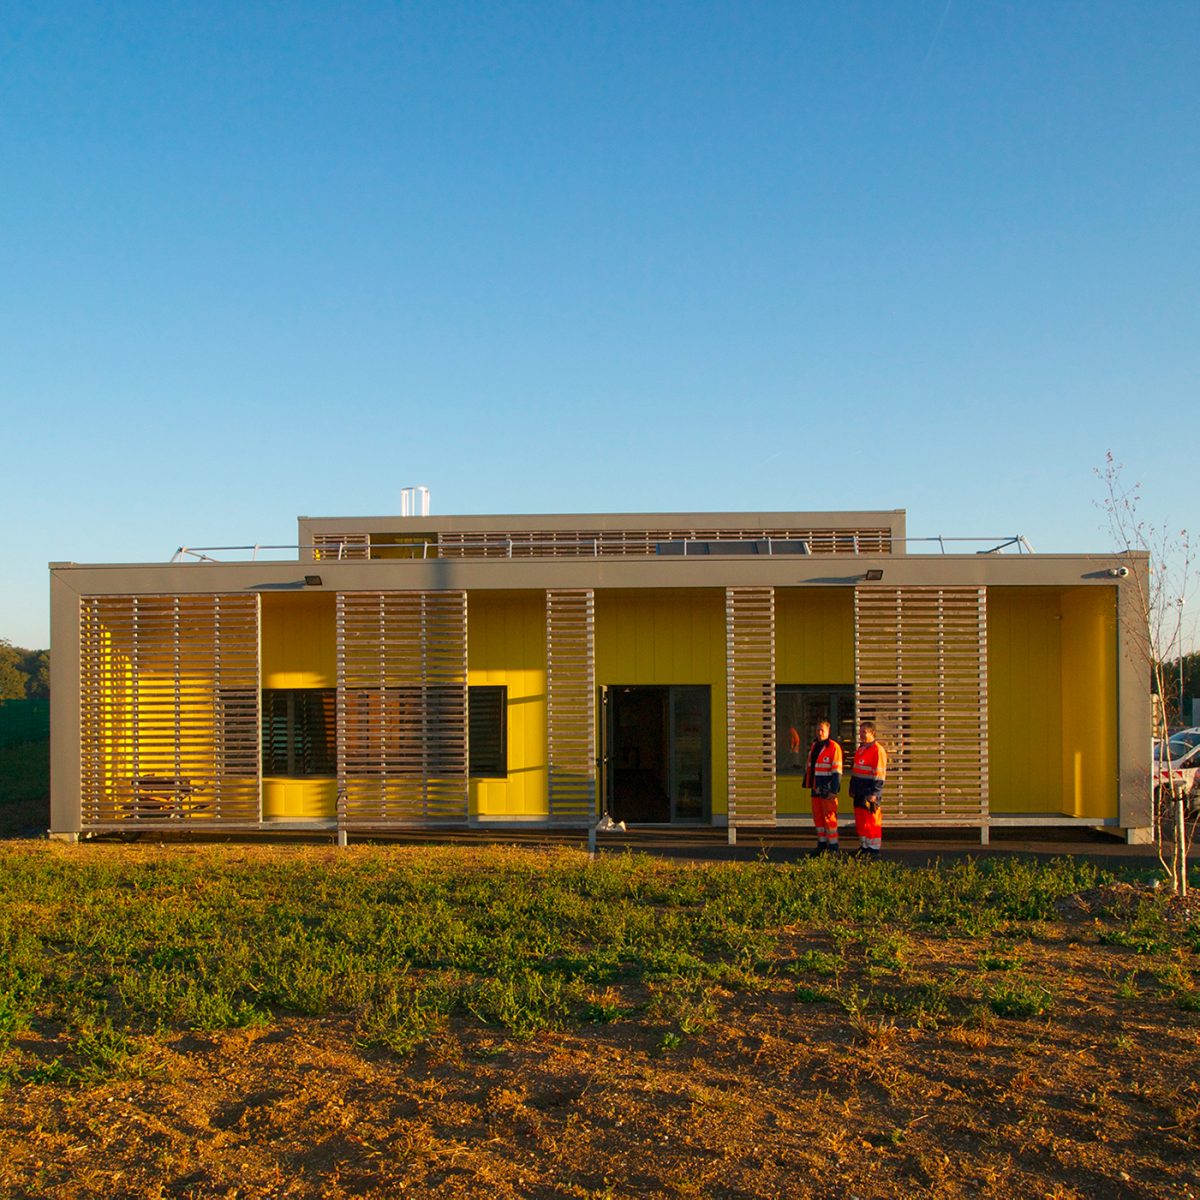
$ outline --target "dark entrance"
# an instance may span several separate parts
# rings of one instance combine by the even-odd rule
[[[705,822],[710,815],[711,739],[710,698],[708,686],[613,686],[606,688],[605,719],[607,808],[614,819],[635,823]]]

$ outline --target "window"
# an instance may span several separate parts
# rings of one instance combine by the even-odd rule
[[[393,776],[399,778],[446,778],[463,775],[466,768],[466,732],[463,686],[430,684],[345,689],[344,696],[343,755],[347,771],[354,776]]]
[[[1171,736],[1167,744],[1169,760],[1174,760],[1181,757],[1200,744],[1200,731],[1186,730]],[[1156,759],[1161,759],[1161,742],[1155,753]]]
[[[504,777],[508,774],[506,729],[507,691],[506,686],[471,686],[468,690],[469,720],[469,775],[474,776]]]
[[[803,775],[806,768],[808,751],[815,737],[816,724],[822,719],[829,720],[833,737],[840,743],[847,765],[856,747],[854,688],[849,686],[817,685],[777,685],[776,691],[776,775]]]
[[[262,774],[298,777],[336,775],[336,688],[321,689],[269,689],[262,692]]]

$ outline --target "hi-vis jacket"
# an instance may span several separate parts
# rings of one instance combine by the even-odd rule
[[[850,795],[855,802],[864,801],[882,794],[886,775],[887,753],[877,740],[859,745],[853,757],[850,784]]]
[[[833,796],[839,793],[843,762],[841,747],[832,737],[823,741],[815,741],[810,748],[807,767],[804,779],[804,786],[810,788],[816,796]]]

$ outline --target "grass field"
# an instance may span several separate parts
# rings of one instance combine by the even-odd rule
[[[1138,879],[1106,876],[1085,862],[1006,859],[914,870],[880,863],[675,865],[644,857],[501,849],[62,846],[10,841],[0,856],[0,1196],[807,1196],[1190,1196],[1200,1127],[1200,920]]]

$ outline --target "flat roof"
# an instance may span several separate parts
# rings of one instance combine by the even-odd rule
[[[1117,574],[1128,563],[1140,568],[1148,555],[1104,554],[879,554],[754,557],[729,556],[598,558],[479,558],[296,560],[138,564],[50,563],[53,577],[81,594],[320,591],[419,590],[541,590],[556,588],[628,589],[653,588],[723,588],[729,586],[814,587],[1127,586],[1136,581],[1134,573]],[[867,581],[866,572],[882,572],[880,579]],[[306,584],[305,577],[320,578],[320,584]]]
[[[426,530],[431,532],[472,530],[489,531],[520,530],[642,530],[663,528],[764,529],[787,527],[855,528],[861,526],[893,528],[904,521],[905,509],[885,510],[738,512],[568,513],[403,516],[399,515],[351,516],[301,516],[297,518],[301,525],[345,532],[387,532],[401,528],[415,532]]]

